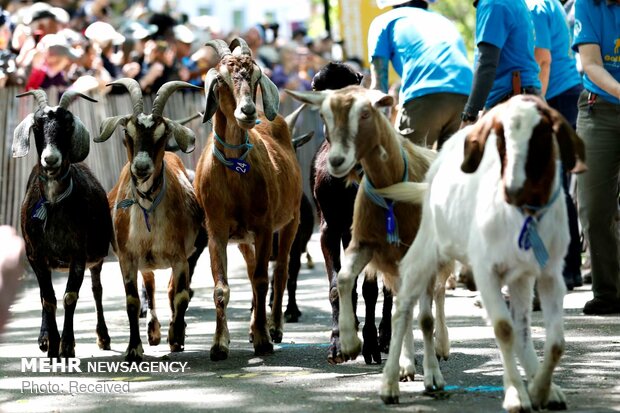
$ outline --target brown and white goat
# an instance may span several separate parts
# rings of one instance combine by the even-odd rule
[[[58,106],[49,107],[46,92],[34,89],[17,97],[32,95],[37,100],[38,108],[18,125],[14,132],[13,157],[23,157],[29,152],[31,136],[34,138],[39,158],[30,175],[21,211],[21,224],[26,246],[27,256],[39,284],[42,309],[42,323],[38,341],[40,349],[47,352],[48,357],[75,357],[75,346],[73,318],[85,269],[90,269],[97,314],[97,343],[101,349],[110,349],[110,340],[104,318],[102,304],[101,271],[104,259],[107,255],[112,235],[112,225],[105,190],[83,161],[89,153],[90,137],[89,132],[79,119],[67,109],[71,102],[80,97],[96,102],[88,96],[72,91],[65,92],[61,98]],[[63,302],[65,312],[64,327],[60,338],[55,317],[57,302],[52,283],[52,270],[69,271]]]
[[[330,174],[336,177],[346,177],[359,161],[365,173],[355,199],[351,242],[346,250],[341,270],[338,275],[338,291],[340,302],[339,326],[341,350],[344,356],[355,359],[361,350],[361,343],[357,335],[351,295],[354,280],[367,265],[383,274],[384,284],[392,291],[397,291],[400,282],[398,264],[417,233],[421,216],[420,206],[404,203],[394,203],[389,199],[376,196],[376,189],[404,181],[421,182],[436,154],[433,150],[414,145],[397,133],[387,117],[382,112],[382,108],[392,106],[393,98],[379,91],[365,89],[359,86],[349,86],[343,89],[317,92],[300,92],[286,91],[294,97],[308,104],[318,106],[327,130],[326,136],[330,143],[328,158],[328,169]],[[431,311],[432,294],[435,288],[433,283],[424,286],[428,294],[420,306],[421,319],[420,323],[424,336],[425,357],[424,362],[425,383],[429,386],[444,386],[433,345],[433,319]],[[447,268],[437,286],[438,341],[437,356],[447,358],[449,350],[443,310],[445,281],[449,273]],[[405,356],[401,362],[403,376],[410,379],[415,374],[412,327],[408,326]]]
[[[215,68],[209,70],[205,84],[206,99],[205,122],[213,117],[213,131],[198,162],[194,184],[199,202],[205,210],[212,272],[215,286],[214,293],[217,321],[213,345],[209,354],[212,360],[222,360],[228,358],[230,337],[226,319],[226,309],[230,294],[227,276],[227,245],[229,241],[237,242],[246,262],[253,293],[253,305],[250,334],[256,354],[273,353],[272,341],[281,342],[283,333],[282,298],[287,279],[289,253],[298,227],[301,195],[301,175],[287,124],[277,113],[279,100],[278,89],[261,71],[252,58],[251,52],[244,40],[237,38],[228,46],[223,40],[214,40],[206,43],[217,51],[220,60]],[[279,229],[279,243],[274,272],[274,296],[271,317],[268,324],[266,312],[266,297],[269,285],[268,264],[271,252],[272,234]],[[255,102],[258,85],[262,93],[264,114],[257,111]]]
[[[474,125],[458,132],[446,142],[427,176],[429,187],[420,189],[405,183],[381,191],[382,195],[418,203],[424,191],[422,222],[416,239],[400,264],[403,279],[393,319],[393,332],[388,361],[384,370],[381,396],[385,403],[398,403],[398,359],[401,343],[415,304],[428,281],[439,268],[454,259],[470,264],[485,308],[491,321],[504,366],[504,396],[503,408],[509,412],[520,412],[542,409],[566,409],[566,399],[560,388],[552,383],[552,375],[564,351],[563,320],[563,298],[566,291],[562,270],[569,240],[566,206],[563,195],[561,166],[576,173],[584,171],[584,145],[563,117],[538,97],[519,95],[494,108]],[[532,341],[530,326],[533,287],[536,280],[547,333],[543,364],[539,363]],[[518,372],[515,353],[526,373],[529,385],[525,386]],[[501,295],[502,285],[508,285],[510,296],[510,310]]]
[[[100,137],[94,140],[101,143],[110,137],[118,125],[123,126],[124,136],[123,142],[127,150],[128,162],[121,171],[118,182],[108,195],[114,226],[114,250],[119,259],[125,287],[127,311],[130,325],[130,339],[125,358],[131,361],[142,360],[143,352],[139,330],[140,301],[137,286],[137,272],[141,271],[147,285],[152,285],[153,269],[172,268],[168,292],[172,315],[168,335],[168,341],[171,351],[183,351],[185,336],[185,324],[184,317],[189,301],[190,276],[188,258],[193,253],[203,219],[203,215],[182,162],[176,154],[164,150],[169,137],[173,137],[183,152],[190,152],[194,149],[195,135],[190,129],[162,116],[164,106],[169,96],[177,89],[193,86],[187,83],[176,81],[166,83],[159,89],[151,114],[144,114],[142,94],[138,83],[132,79],[124,78],[109,84],[124,86],[129,91],[133,105],[133,114],[106,118],[101,124]],[[148,340],[150,345],[157,345],[160,341],[160,326],[154,307],[154,300],[151,300],[151,319],[148,324]]]

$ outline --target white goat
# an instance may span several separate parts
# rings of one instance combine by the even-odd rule
[[[484,306],[490,318],[503,360],[505,396],[503,406],[509,412],[528,411],[534,408],[566,409],[566,399],[560,388],[552,382],[552,374],[564,350],[562,308],[565,291],[562,268],[569,241],[566,207],[562,199],[561,168],[556,160],[559,147],[563,167],[576,173],[584,171],[584,145],[561,115],[537,97],[520,95],[494,108],[475,125],[460,131],[448,140],[426,176],[429,184],[423,206],[422,222],[416,239],[400,264],[403,281],[398,296],[388,361],[384,370],[381,397],[385,403],[397,403],[399,392],[398,382],[400,345],[414,305],[432,276],[442,264],[454,259],[471,264]],[[530,324],[533,287],[536,279],[547,330],[543,365],[539,364],[531,339]],[[381,190],[382,195],[401,200],[416,199],[424,188],[405,183]],[[528,377],[529,389],[524,384],[517,369],[515,351]],[[507,284],[510,292],[510,312],[503,300],[500,289]]]

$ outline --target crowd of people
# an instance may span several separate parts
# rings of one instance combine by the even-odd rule
[[[118,78],[129,77],[138,80],[144,93],[155,93],[163,83],[172,80],[182,80],[200,86],[207,71],[215,65],[217,57],[212,49],[204,46],[206,41],[216,38],[228,40],[235,36],[244,36],[252,50],[257,62],[279,87],[305,90],[309,90],[312,77],[330,58],[332,42],[329,36],[310,39],[304,27],[298,27],[290,40],[278,36],[278,24],[257,24],[242,32],[223,33],[213,24],[193,22],[185,15],[174,12],[152,12],[138,1],[120,16],[112,14],[109,1],[77,1],[79,7],[73,9],[54,7],[46,2],[9,2],[6,10],[0,10],[0,87],[19,86],[30,89],[57,87],[61,90],[70,88],[85,92],[114,93],[106,84]]]

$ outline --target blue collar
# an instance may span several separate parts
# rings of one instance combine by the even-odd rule
[[[138,190],[132,175],[132,191],[134,199],[125,199],[117,203],[116,209],[125,209],[137,204],[142,210],[146,226],[148,231],[151,232],[151,227],[149,219],[149,214],[152,214],[156,208],[161,203],[166,191],[166,177],[165,162],[163,162],[161,173],[161,189],[155,198],[151,201],[150,196],[142,196],[145,194]],[[146,199],[152,202],[151,206],[147,209],[140,205],[139,201],[135,200],[136,196],[136,191],[138,192],[138,196],[143,199]],[[146,193],[151,195],[156,185],[155,181],[153,185]]]
[[[378,194],[368,175],[366,175],[365,178],[364,192],[373,203],[381,208],[385,209],[385,215],[387,238],[388,244],[399,244],[400,242],[397,219],[394,213],[394,201],[383,197]],[[406,154],[401,146],[401,153],[404,163],[404,170],[402,182],[406,182],[409,180],[408,169],[408,162]]]
[[[519,249],[527,251],[531,248],[540,267],[544,268],[549,258],[548,252],[537,230],[537,225],[543,217],[545,213],[558,198],[562,190],[563,169],[560,163],[556,169],[557,179],[557,187],[547,203],[541,206],[534,206],[526,204],[519,207],[519,211],[526,216],[518,236],[518,243]],[[533,211],[534,215],[525,214],[525,210]]]

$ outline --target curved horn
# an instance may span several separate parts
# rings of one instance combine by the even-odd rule
[[[248,45],[246,41],[242,38],[240,37],[235,37],[231,42],[229,48],[232,51],[234,51],[236,47],[241,47],[241,52],[242,54],[252,56],[251,50]]]
[[[228,55],[232,54],[228,46],[224,40],[218,39],[214,39],[205,43],[205,46],[209,46],[213,48],[218,54],[218,56],[219,60],[220,60],[227,55]]]
[[[31,95],[34,96],[40,109],[42,109],[48,106],[48,100],[47,95],[45,91],[40,89],[35,89],[37,90],[31,90],[15,96],[18,98]]]
[[[98,101],[86,95],[74,90],[67,90],[62,96],[58,105],[60,108],[67,109],[70,104],[79,97],[81,97],[89,101],[94,102]]]
[[[139,83],[135,79],[129,78],[122,78],[108,84],[105,86],[114,86],[118,85],[123,86],[127,89],[130,94],[131,99],[133,106],[133,114],[137,116],[142,113],[143,113],[144,109],[143,97],[141,89]]]
[[[157,93],[156,97],[153,103],[152,114],[155,116],[162,116],[163,110],[166,103],[170,95],[175,91],[181,88],[188,87],[190,88],[201,89],[201,88],[186,82],[180,81],[170,81],[161,86]]]
[[[287,124],[289,130],[292,136],[294,128],[300,113],[305,109],[306,105],[304,102],[302,105],[301,105],[294,111],[285,117],[285,120]]]

